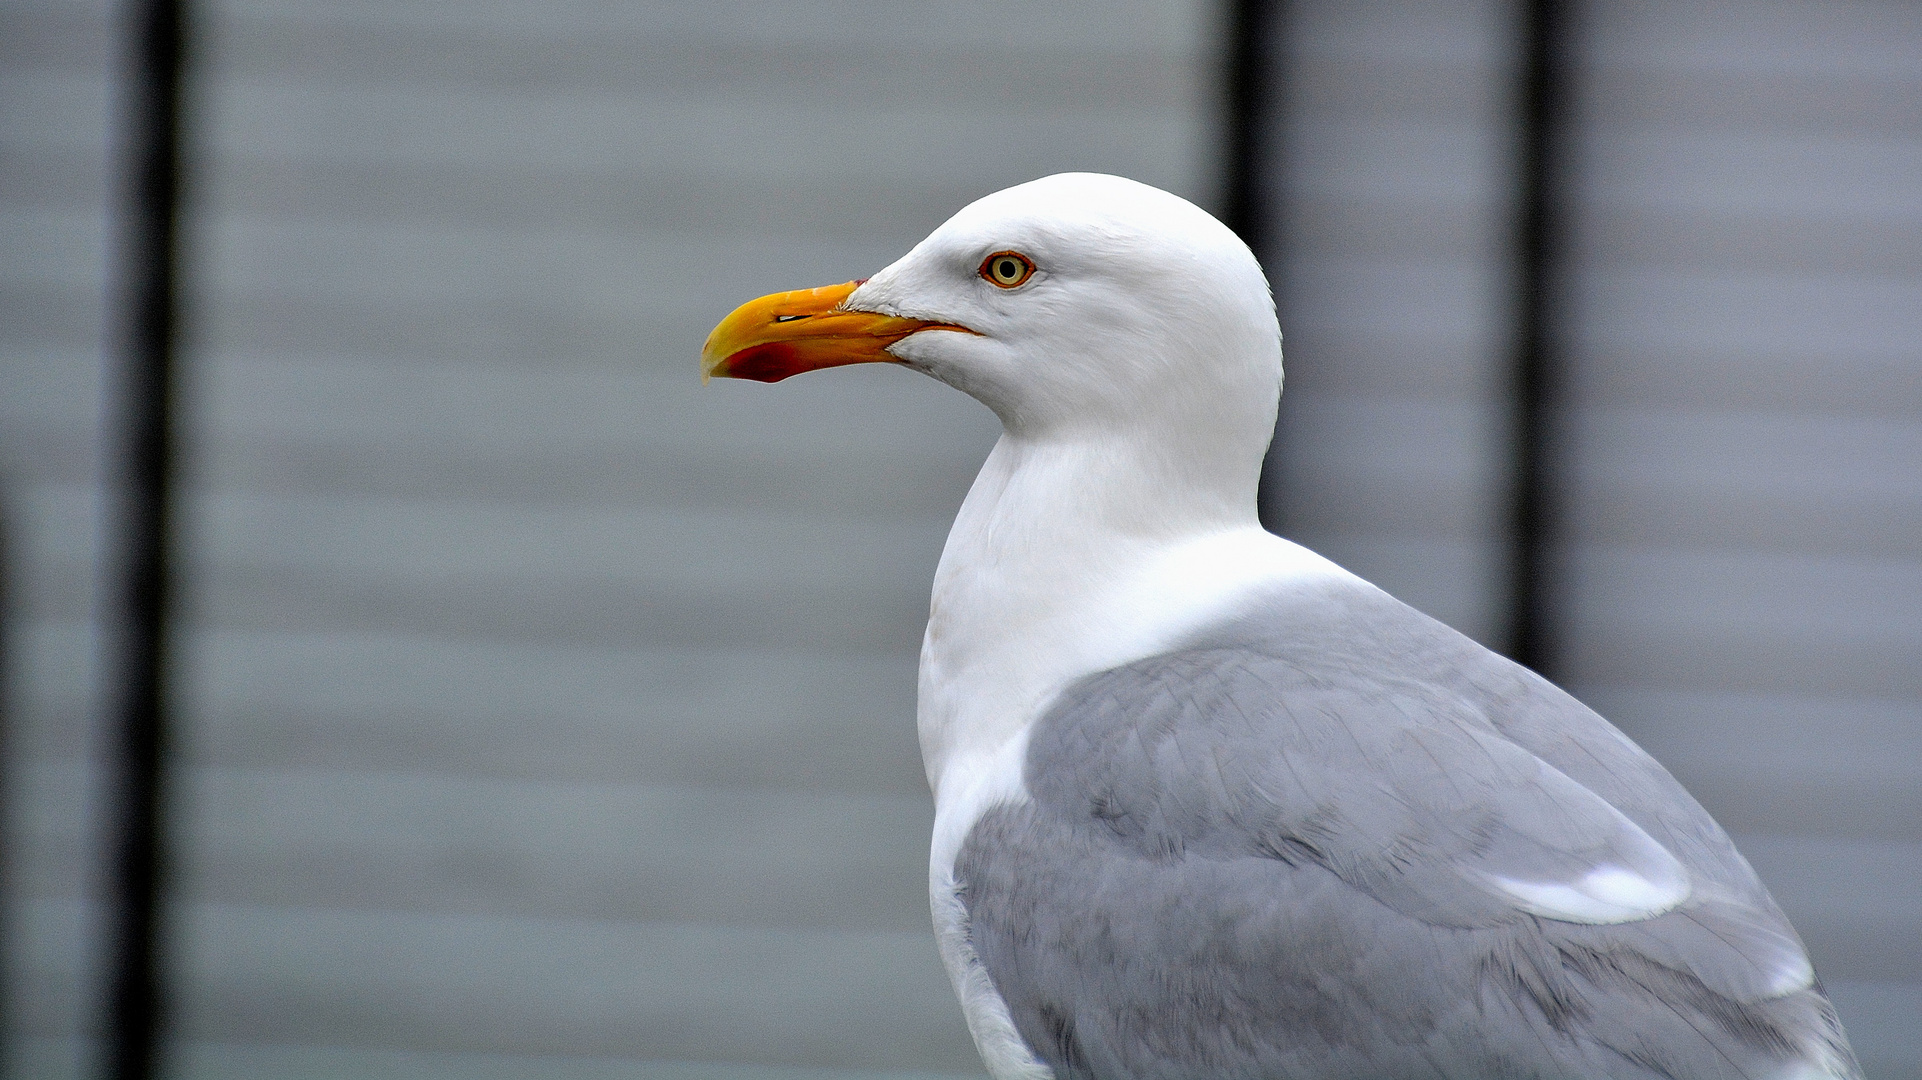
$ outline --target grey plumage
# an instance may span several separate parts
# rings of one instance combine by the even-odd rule
[[[1067,691],[1032,730],[1024,774],[1032,801],[993,808],[971,830],[954,867],[973,946],[1028,1046],[1062,1078],[1162,1078],[1748,1078],[1861,1074],[1820,984],[1806,979],[1802,943],[1724,832],[1663,768],[1600,717],[1551,684],[1365,584],[1333,581],[1278,591],[1170,652],[1088,677]],[[1678,907],[1646,919],[1597,925],[1532,914],[1501,881],[1565,881],[1606,863],[1659,883],[1680,863],[1689,891]]]

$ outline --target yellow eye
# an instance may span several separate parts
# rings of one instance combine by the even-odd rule
[[[979,270],[980,276],[997,286],[1006,289],[1012,289],[1025,283],[1035,271],[1035,266],[1028,257],[1013,251],[1002,251],[989,255],[983,262]]]

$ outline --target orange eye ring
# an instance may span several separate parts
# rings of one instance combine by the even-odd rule
[[[1015,251],[999,251],[986,256],[979,268],[978,273],[984,279],[1001,289],[1014,289],[1026,283],[1036,270],[1034,263],[1027,256]]]

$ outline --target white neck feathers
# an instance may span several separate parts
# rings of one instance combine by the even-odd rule
[[[1181,468],[1177,455],[1159,455],[1123,441],[1039,442],[1005,434],[990,455],[955,521],[937,571],[921,663],[919,730],[929,781],[941,803],[954,774],[1005,773],[1009,748],[1061,689],[1078,678],[1167,649],[1261,585],[1310,574],[1343,573],[1324,559],[1261,530],[1252,502],[1253,477],[1222,477],[1220,470]]]

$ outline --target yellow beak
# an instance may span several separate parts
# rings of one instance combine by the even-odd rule
[[[805,371],[868,362],[898,362],[885,349],[910,334],[929,328],[973,332],[956,325],[868,312],[842,310],[840,306],[862,281],[775,294],[744,303],[721,321],[709,335],[702,353],[703,380],[713,376],[775,382]]]

